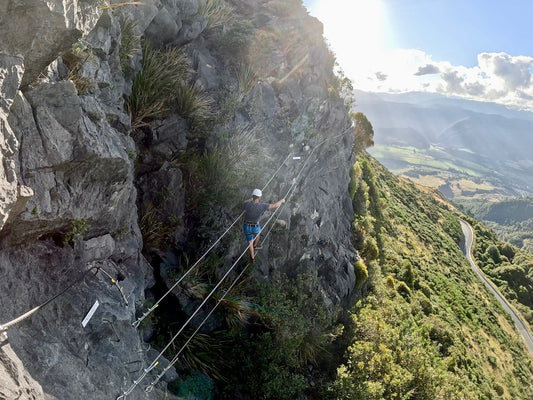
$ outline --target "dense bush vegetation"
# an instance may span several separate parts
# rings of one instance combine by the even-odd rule
[[[533,254],[519,249],[511,244],[498,240],[494,231],[472,220],[471,223],[475,230],[476,237],[475,246],[473,253],[477,263],[482,269],[500,289],[508,300],[512,301],[529,323],[533,325]]]
[[[352,313],[355,329],[351,344],[345,353],[346,360],[338,370],[336,379],[330,387],[332,398],[341,399],[528,399],[533,395],[530,384],[533,368],[511,322],[471,272],[459,248],[462,233],[457,217],[442,199],[392,175],[371,158],[362,153],[352,169],[349,190],[356,213],[354,221],[354,237],[362,256],[371,267],[367,287],[370,293],[358,302]],[[515,255],[517,250],[509,246],[495,246],[488,252],[497,259]],[[511,349],[514,358],[504,355]],[[505,375],[498,370],[507,370]]]

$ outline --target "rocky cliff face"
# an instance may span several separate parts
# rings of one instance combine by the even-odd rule
[[[111,6],[92,1],[9,1],[0,5],[0,197],[1,246],[0,251],[0,323],[6,323],[82,278],[87,270],[97,266],[100,272],[90,273],[58,299],[7,331],[10,341],[0,349],[0,399],[110,399],[122,393],[158,353],[150,349],[131,322],[142,307],[146,289],[154,285],[153,269],[147,260],[138,220],[149,214],[163,188],[172,192],[158,211],[174,217],[166,254],[179,254],[191,239],[197,240],[202,224],[212,222],[212,229],[201,238],[205,247],[236,214],[222,204],[210,215],[188,212],[195,188],[184,184],[189,173],[177,160],[219,145],[224,134],[246,130],[248,140],[259,141],[264,158],[248,161],[256,166],[257,186],[263,185],[288,155],[289,159],[265,193],[265,200],[278,200],[294,182],[295,186],[253,275],[258,279],[268,279],[276,271],[310,270],[322,278],[322,290],[326,303],[337,304],[351,300],[355,283],[352,261],[357,257],[351,243],[350,222],[353,209],[347,193],[353,136],[349,132],[350,122],[342,100],[332,90],[337,81],[332,72],[333,60],[322,40],[320,24],[306,14],[299,2],[227,1],[233,13],[251,22],[254,34],[249,48],[255,49],[255,76],[247,90],[241,90],[231,65],[197,0],[145,0],[142,5]],[[123,101],[131,92],[132,79],[122,73],[119,54],[124,20],[135,20],[136,35],[142,35],[155,46],[181,46],[192,60],[193,79],[216,101],[213,107],[218,116],[200,136],[180,113],[172,113],[134,132]],[[160,388],[149,394],[137,388],[128,399],[169,398]],[[74,68],[68,60],[67,52],[82,45],[84,57]],[[244,247],[240,238],[229,245],[227,259],[235,257]],[[96,300],[100,306],[85,328],[80,324]],[[232,96],[239,105],[223,109],[223,100]],[[119,290],[110,280],[123,275]],[[135,55],[132,66],[138,71],[140,54]],[[243,194],[254,188],[242,184]],[[170,373],[164,378],[169,382],[177,376]],[[309,156],[306,168],[298,172]],[[289,154],[302,158],[293,161]]]

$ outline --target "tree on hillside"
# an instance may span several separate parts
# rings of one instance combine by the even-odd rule
[[[374,141],[373,139],[374,133],[372,125],[365,115],[360,112],[355,113],[350,113],[350,116],[355,125],[354,131],[355,141],[354,148],[354,152],[358,152],[374,145]]]

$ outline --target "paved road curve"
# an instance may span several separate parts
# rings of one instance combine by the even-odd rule
[[[467,222],[460,220],[461,227],[464,235],[464,240],[462,244],[462,250],[469,262],[472,268],[491,292],[493,293],[496,298],[501,304],[502,306],[511,316],[517,329],[522,337],[529,351],[531,356],[533,356],[533,336],[527,328],[522,320],[503,296],[487,278],[473,260],[471,256],[471,252],[473,240],[473,229]]]

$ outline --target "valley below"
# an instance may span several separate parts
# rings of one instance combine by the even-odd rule
[[[443,96],[423,94],[413,95],[381,95],[356,92],[357,110],[363,112],[373,124],[375,135],[375,146],[368,151],[394,173],[408,178],[416,183],[437,189],[450,199],[473,199],[490,201],[529,196],[533,195],[533,155],[530,151],[533,147],[533,113],[510,110],[502,106],[486,103],[479,103],[447,98]]]

